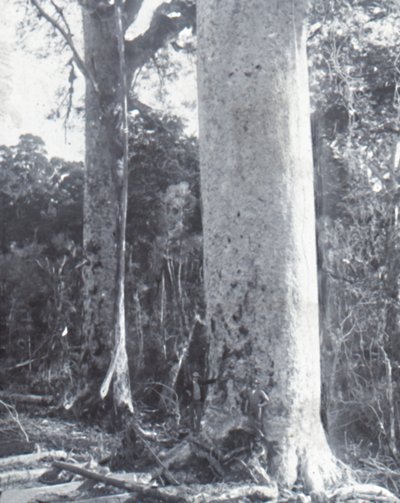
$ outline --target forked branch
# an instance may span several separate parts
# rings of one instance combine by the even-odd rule
[[[169,3],[162,3],[155,11],[150,26],[146,32],[133,40],[126,42],[126,55],[132,71],[142,66],[150,60],[156,53],[185,28],[194,27],[195,19],[195,6],[190,3],[180,0],[173,0]]]

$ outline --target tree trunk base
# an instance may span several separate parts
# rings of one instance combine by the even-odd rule
[[[297,481],[308,491],[323,492],[346,480],[351,480],[348,469],[334,457],[328,445],[322,428],[318,424],[312,436],[303,435],[301,431],[285,432],[279,427],[276,433],[267,430],[257,421],[244,415],[240,411],[224,410],[209,407],[206,413],[202,435],[205,441],[216,450],[224,451],[241,447],[246,448],[252,463],[258,464],[257,473],[257,483],[270,477],[276,480],[281,487],[292,488]],[[250,470],[250,475],[254,481],[254,470]],[[250,461],[246,458],[246,466]]]
[[[298,473],[305,488],[309,491],[323,492],[332,487],[336,487],[338,483],[351,480],[350,470],[333,455],[328,446],[324,437],[324,443],[327,447],[319,449],[319,443],[308,445],[298,454]]]
[[[164,477],[166,471],[174,476],[178,484],[159,488],[165,497],[180,498],[182,502],[219,502],[270,501],[277,502],[281,496],[288,501],[310,503],[331,503],[339,501],[355,503],[360,501],[400,503],[399,499],[388,490],[371,484],[357,484],[351,476],[351,470],[335,458],[327,448],[324,452],[325,436],[320,439],[315,435],[313,444],[298,448],[293,452],[287,449],[286,454],[272,453],[275,466],[268,466],[271,455],[268,449],[273,449],[273,443],[269,442],[262,432],[244,416],[239,413],[230,415],[223,424],[220,423],[222,415],[220,410],[216,423],[209,420],[214,414],[208,414],[203,426],[203,431],[196,435],[190,435],[178,444],[168,450],[152,443],[152,448],[156,452],[159,462],[152,474],[153,480]],[[295,464],[296,479],[289,487],[287,475]],[[292,489],[296,481],[296,490]]]
[[[269,464],[269,471],[278,482],[280,486],[290,489],[296,484],[300,483],[309,493],[313,491],[322,493],[342,483],[352,481],[349,469],[332,454],[323,431],[317,428],[313,436],[303,435],[300,431],[286,432],[281,439],[267,444],[270,450],[268,454]]]

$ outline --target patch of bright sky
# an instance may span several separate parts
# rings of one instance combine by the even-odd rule
[[[131,40],[137,37],[146,31],[150,25],[153,13],[156,8],[163,3],[163,0],[144,0],[136,22],[127,30],[126,34],[126,38]]]
[[[4,105],[5,113],[0,128],[0,144],[13,145],[17,143],[20,135],[25,134],[33,134],[43,138],[50,156],[57,156],[72,160],[79,160],[83,158],[83,149],[84,143],[82,121],[75,118],[71,127],[66,132],[63,119],[50,118],[51,113],[58,107],[63,98],[59,91],[67,86],[68,70],[66,64],[70,58],[69,53],[55,54],[47,50],[49,41],[45,39],[44,30],[37,29],[25,34],[23,41],[17,31],[18,24],[23,20],[24,12],[21,6],[17,6],[13,0],[1,0],[2,14],[0,23],[1,29],[1,39],[7,39],[7,50],[11,53],[10,64],[7,70],[10,83],[10,90],[7,101]],[[77,79],[76,84],[76,95],[83,95],[83,79]],[[36,55],[42,47],[42,52],[48,52],[45,57]]]
[[[26,34],[23,44],[17,34],[17,26],[24,14],[21,9],[16,8],[15,0],[0,0],[1,15],[0,26],[0,82],[3,76],[10,85],[0,87],[1,110],[5,112],[1,118],[0,133],[0,144],[12,145],[17,143],[20,135],[27,133],[38,135],[44,139],[49,155],[61,157],[70,160],[84,160],[84,137],[83,118],[73,114],[66,131],[63,118],[50,117],[64,96],[59,94],[61,89],[66,89],[69,69],[67,65],[70,55],[66,50],[62,55],[49,52],[45,57],[38,57],[37,53],[41,46],[45,49],[50,40],[45,38],[44,30],[37,30]],[[167,94],[162,104],[159,98],[158,88],[159,84],[155,75],[149,76],[144,80],[138,79],[137,93],[141,101],[156,109],[182,116],[185,123],[188,134],[197,134],[197,119],[195,111],[196,90],[195,63],[177,53],[170,56],[182,67],[178,76],[165,84]],[[144,32],[149,26],[154,9],[160,4],[161,0],[145,0],[135,25],[129,30],[129,39],[134,38]],[[84,80],[80,75],[75,82],[74,104],[81,103],[84,90]],[[2,65],[2,53],[11,54],[7,65]],[[71,21],[74,27],[79,26],[79,20],[75,19]],[[81,37],[77,36],[77,46],[81,45]]]

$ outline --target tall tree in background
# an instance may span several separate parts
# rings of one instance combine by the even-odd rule
[[[263,414],[262,428],[272,454],[271,469],[283,486],[292,486],[300,475],[309,488],[321,489],[338,477],[337,466],[328,446],[320,419],[320,368],[314,204],[306,51],[304,23],[307,2],[287,0],[270,3],[268,8],[256,0],[240,5],[234,1],[203,0],[198,7],[200,148],[207,316],[212,346],[210,366],[221,378],[208,400],[207,425],[214,432],[221,427],[221,413],[224,418],[225,429],[237,430],[241,423],[240,410],[240,391],[257,378],[270,397],[270,403]]]
[[[114,377],[114,404],[118,406],[124,405],[132,410],[124,335],[125,323],[123,308],[123,282],[125,237],[127,164],[127,96],[136,72],[154,56],[156,52],[184,28],[193,25],[194,7],[190,1],[175,0],[161,4],[155,11],[149,27],[146,32],[132,40],[125,40],[126,30],[134,23],[144,0],[106,1],[82,0],[85,55],[81,57],[74,43],[72,34],[61,7],[55,1],[47,2],[52,11],[46,9],[46,1],[32,0],[40,16],[44,17],[63,37],[72,50],[74,63],[86,77],[86,96],[85,105],[86,137],[84,225],[84,244],[86,263],[84,269],[84,312],[83,333],[86,340],[86,349],[82,363],[88,378],[84,389],[79,392],[79,403],[97,401],[98,393],[102,380],[101,395],[106,395]]]

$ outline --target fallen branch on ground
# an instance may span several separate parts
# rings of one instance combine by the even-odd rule
[[[147,487],[137,484],[123,482],[115,478],[102,475],[67,463],[59,462],[53,464],[58,468],[65,469],[83,476],[89,478],[118,487],[139,496],[150,496],[169,503],[225,503],[250,499],[276,502],[278,497],[278,489],[276,484],[266,485],[240,484],[231,484],[221,483],[204,485],[200,484],[173,486],[168,486],[163,488]]]
[[[347,501],[369,501],[375,503],[379,502],[388,503],[400,503],[400,499],[396,497],[393,493],[381,487],[371,484],[356,484],[349,486],[340,488],[327,493],[328,500],[344,502]]]
[[[24,489],[19,488],[17,489],[8,489],[1,492],[0,501],[11,502],[28,503],[28,502],[45,500],[49,495],[54,495],[51,501],[57,501],[65,495],[71,495],[73,492],[78,490],[81,483],[81,481],[77,482],[73,482],[52,486],[33,487]]]
[[[103,475],[65,462],[56,461],[52,464],[57,468],[68,471],[99,482],[117,487],[126,491],[136,493],[140,496],[149,496],[157,498],[168,503],[182,503],[182,498],[178,496],[171,496],[160,490],[154,487],[148,487],[138,484],[132,483],[128,483],[119,479]]]
[[[134,423],[132,423],[131,426],[134,430],[136,434],[141,441],[145,447],[150,453],[160,467],[162,472],[158,475],[162,475],[164,476],[168,483],[176,485],[180,485],[178,481],[168,469],[168,468],[160,459],[149,444],[144,435],[140,427]]]
[[[18,426],[25,438],[27,442],[29,442],[29,438],[19,419],[18,413],[14,406],[11,405],[7,403],[0,399],[0,405],[2,405],[7,411],[13,420]],[[0,392],[0,398],[1,396],[1,392]]]
[[[39,469],[35,469],[27,470],[29,469],[18,470],[14,470],[6,472],[0,473],[0,487],[3,489],[10,485],[21,484],[35,480],[39,478],[46,470],[46,468]]]
[[[0,391],[0,399],[5,399],[12,402],[16,402],[29,403],[41,405],[50,405],[54,400],[51,395],[37,395],[29,394],[9,393],[4,391]]]
[[[91,499],[84,499],[75,501],[75,503],[123,503],[127,501],[132,501],[132,494],[130,493],[125,493],[123,494],[113,495],[90,498]]]
[[[189,492],[183,497],[182,501],[186,503],[240,503],[248,499],[256,501],[271,502],[277,502],[278,492],[270,487],[245,485],[234,487],[230,487],[226,484],[211,485],[181,486],[182,492]],[[126,501],[131,501],[132,494],[125,493],[120,495],[113,495],[88,499],[80,500],[75,503],[122,503]]]
[[[0,458],[0,467],[9,466],[19,464],[27,465],[47,458],[67,458],[67,453],[62,450],[54,450],[52,451],[45,451],[28,454],[11,456],[3,458]]]

